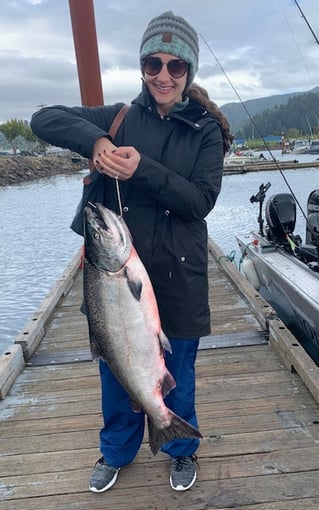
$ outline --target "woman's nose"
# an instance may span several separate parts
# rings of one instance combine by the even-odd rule
[[[171,78],[170,74],[169,73],[167,68],[167,64],[163,63],[161,70],[158,74],[158,76],[160,79],[164,79],[166,80]]]

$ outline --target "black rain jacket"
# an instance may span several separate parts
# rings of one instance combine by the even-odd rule
[[[158,114],[144,84],[141,94],[133,101],[114,140],[116,146],[134,146],[141,155],[141,161],[132,178],[126,181],[119,181],[124,218],[132,235],[134,245],[150,276],[158,303],[163,330],[169,336],[177,338],[196,338],[210,333],[210,314],[208,300],[207,249],[207,228],[205,218],[213,208],[221,188],[223,165],[223,143],[221,129],[217,120],[200,105],[192,101],[183,109],[162,117]],[[88,107],[74,107],[56,106],[43,108],[34,114],[30,125],[36,135],[54,145],[70,149],[91,160],[94,145],[97,139],[108,134],[108,129],[123,104],[119,103],[110,106]],[[114,179],[104,176],[104,206],[119,212],[118,203]]]

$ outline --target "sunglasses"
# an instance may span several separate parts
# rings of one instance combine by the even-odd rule
[[[147,57],[143,62],[143,68],[144,72],[151,76],[155,76],[161,72],[163,65],[167,65],[167,70],[171,77],[177,79],[183,77],[187,72],[189,67],[188,63],[181,59],[175,59],[171,60],[165,64],[161,60],[159,57]]]

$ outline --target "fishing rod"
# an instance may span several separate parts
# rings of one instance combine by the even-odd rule
[[[211,54],[227,80],[230,86],[234,92],[240,103],[247,115],[250,121],[254,127],[259,137],[262,141],[271,158],[277,169],[280,173],[303,216],[307,223],[307,217],[304,212],[302,207],[294,193],[279,163],[276,158],[275,158],[269,145],[261,133],[257,124],[244,103],[235,87],[227,74],[219,60],[210,46],[207,41],[201,33],[200,36],[208,50]]]
[[[301,15],[309,29],[312,34],[314,38],[316,43],[319,45],[319,40],[317,36],[311,26],[303,12],[300,6],[299,5],[297,0],[294,0],[294,2],[301,14]]]
[[[274,156],[271,150],[269,145],[260,131],[255,121],[244,103],[235,87],[212,49],[202,34],[199,34],[205,45],[214,58],[217,64],[221,70],[225,77],[235,94],[246,113],[249,119],[270,155],[276,167],[279,171],[289,190],[300,210],[302,215],[303,216],[310,231],[314,237],[318,241],[319,237],[317,229],[313,227],[310,223],[301,205],[289,183],[285,175],[278,162]],[[271,184],[267,183],[263,192],[267,191]],[[252,200],[256,197],[251,197],[251,202],[255,201],[257,200]],[[319,255],[319,246],[318,248],[318,257]],[[264,186],[262,184],[261,188]]]

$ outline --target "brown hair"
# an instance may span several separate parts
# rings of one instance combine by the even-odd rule
[[[202,87],[195,83],[193,83],[186,91],[186,95],[192,100],[197,103],[203,106],[210,113],[216,118],[221,127],[223,139],[224,155],[229,151],[234,138],[230,131],[230,126],[228,120],[222,112],[214,102],[210,100],[208,92]]]

